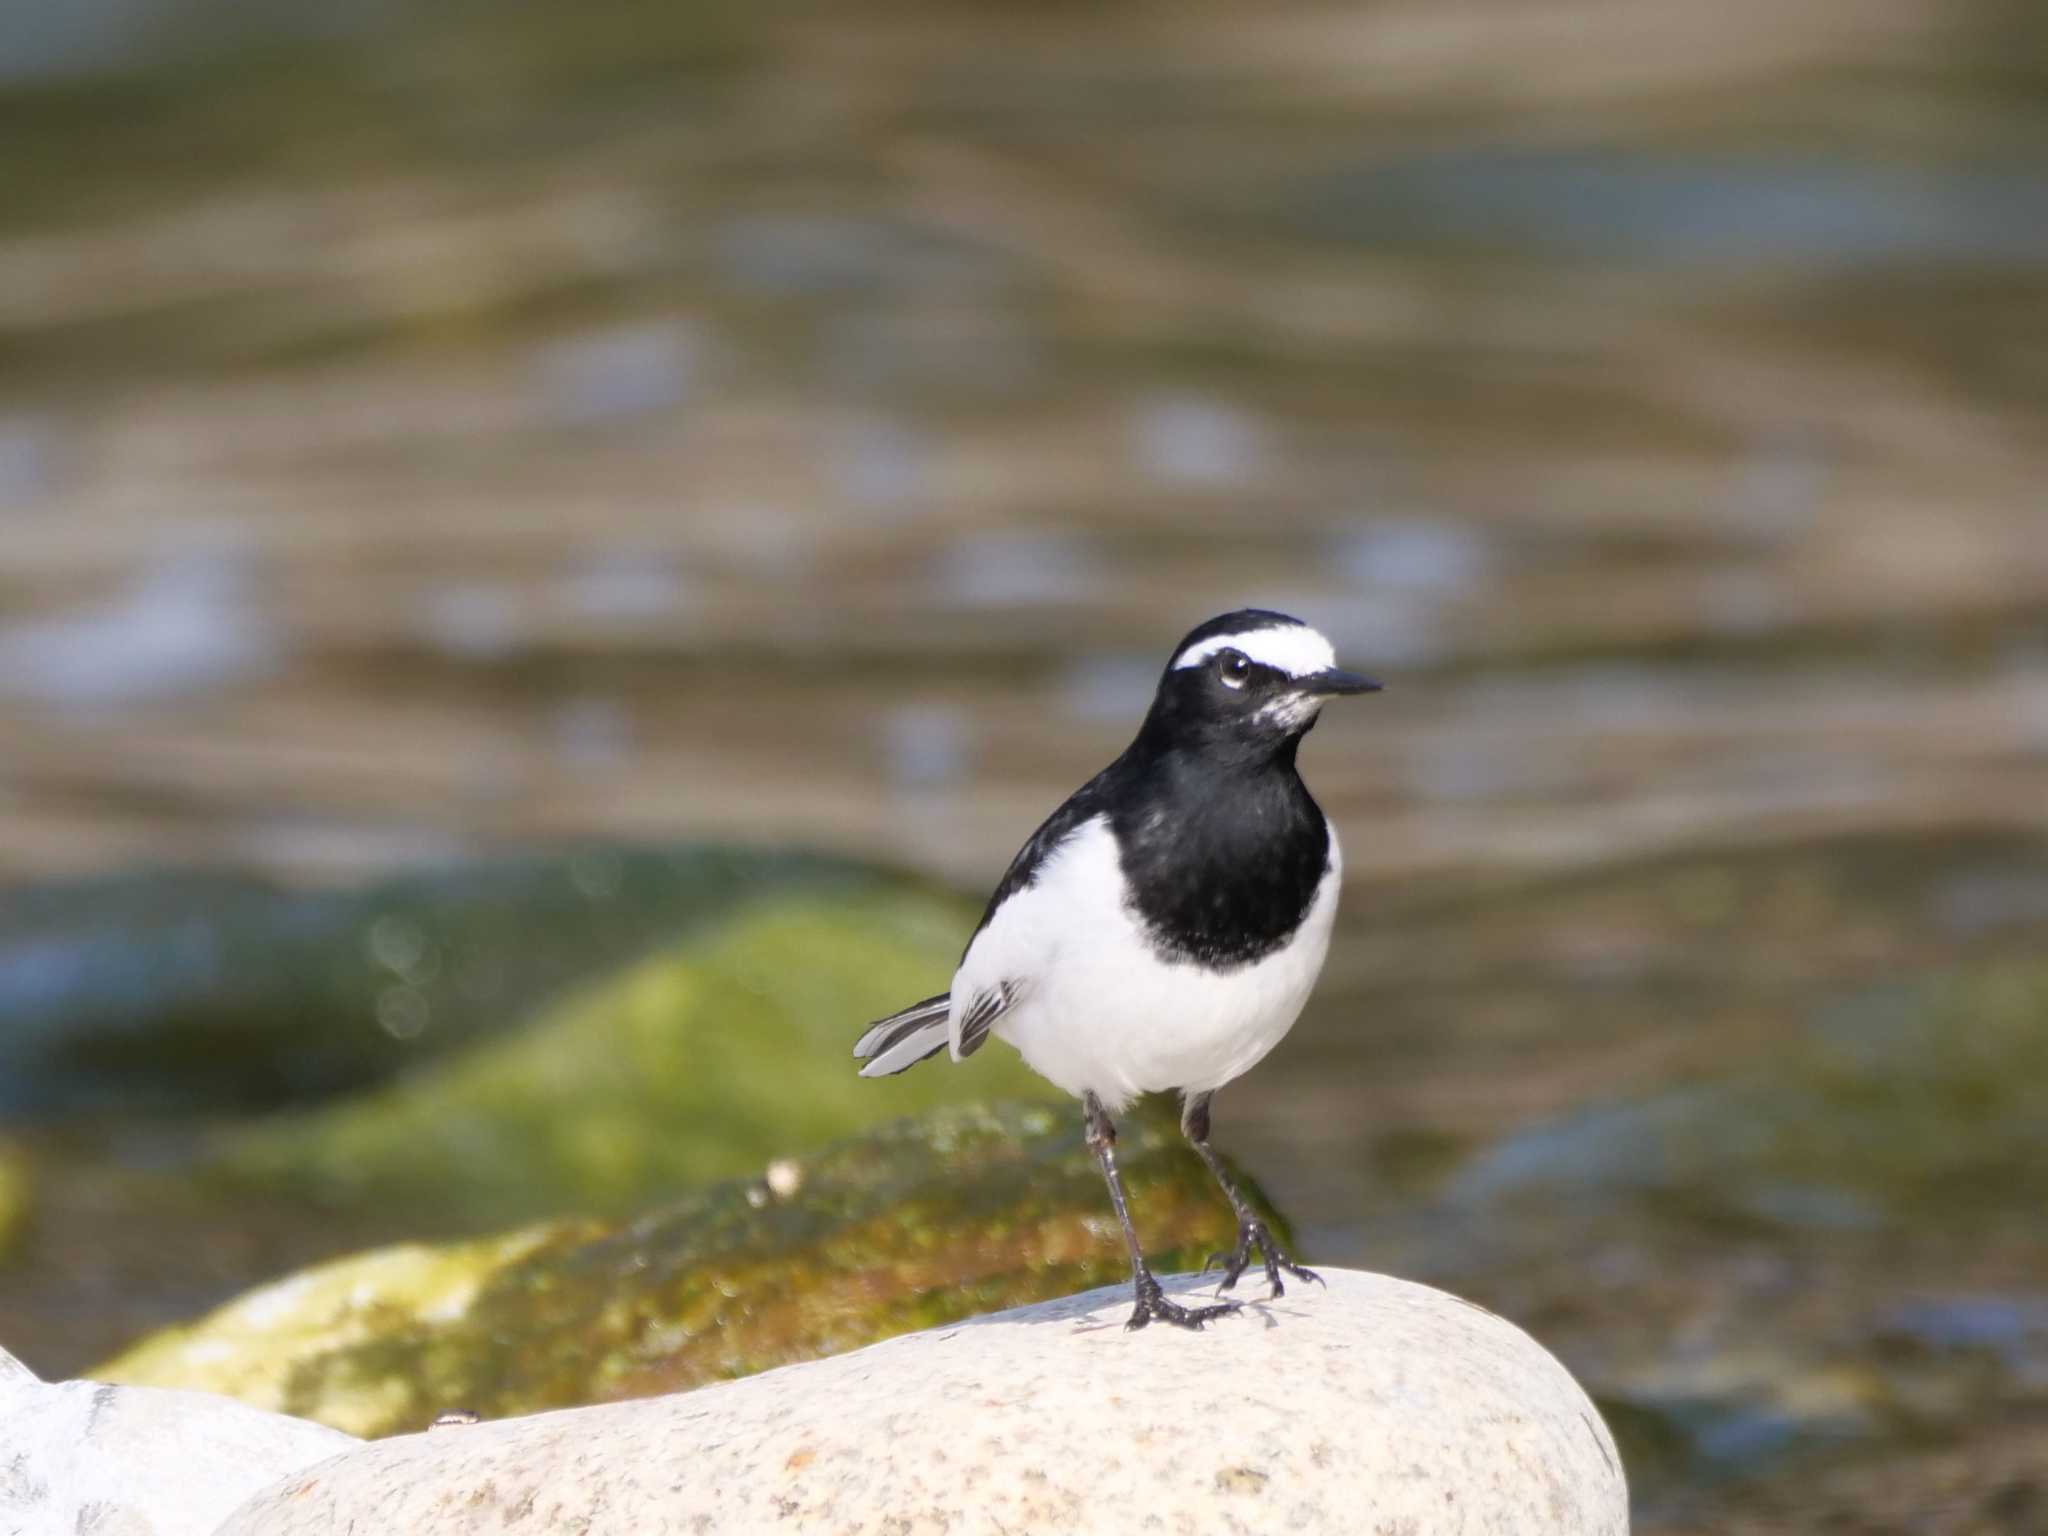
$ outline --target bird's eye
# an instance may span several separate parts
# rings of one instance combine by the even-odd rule
[[[1226,649],[1218,654],[1218,674],[1226,685],[1233,688],[1242,688],[1250,674],[1251,664],[1244,654],[1233,649]]]

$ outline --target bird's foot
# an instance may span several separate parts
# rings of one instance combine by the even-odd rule
[[[1156,1319],[1190,1331],[1199,1330],[1207,1323],[1240,1310],[1241,1303],[1233,1301],[1198,1307],[1184,1307],[1166,1299],[1156,1279],[1147,1272],[1141,1272],[1135,1279],[1136,1307],[1125,1327],[1136,1332]]]
[[[1284,1295],[1285,1289],[1281,1276],[1283,1271],[1302,1281],[1324,1284],[1321,1277],[1312,1270],[1294,1263],[1280,1246],[1264,1223],[1255,1217],[1240,1220],[1236,1245],[1231,1252],[1212,1254],[1204,1266],[1204,1273],[1221,1263],[1225,1271],[1218,1288],[1222,1292],[1232,1289],[1250,1263],[1255,1249],[1262,1260],[1272,1299]]]

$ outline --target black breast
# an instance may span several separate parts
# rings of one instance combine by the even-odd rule
[[[1275,762],[1256,772],[1213,776],[1165,770],[1152,774],[1142,793],[1117,796],[1111,815],[1132,905],[1163,959],[1225,969],[1256,962],[1287,944],[1307,915],[1329,862],[1329,829],[1324,816],[1289,763]]]

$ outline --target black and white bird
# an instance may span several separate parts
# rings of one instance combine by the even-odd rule
[[[1136,1299],[1130,1329],[1158,1320],[1195,1329],[1239,1304],[1184,1307],[1167,1300],[1144,1259],[1118,1174],[1113,1117],[1141,1093],[1175,1090],[1183,1094],[1182,1130],[1221,1185],[1239,1225],[1220,1288],[1233,1287],[1257,1249],[1274,1296],[1282,1293],[1281,1273],[1317,1279],[1290,1259],[1232,1184],[1209,1141],[1211,1096],[1265,1057],[1296,1022],[1324,962],[1338,899],[1342,863],[1336,833],[1296,772],[1297,749],[1329,697],[1377,691],[1377,682],[1336,668],[1332,644],[1312,627],[1281,613],[1246,608],[1206,621],[1183,638],[1164,671],[1148,714],[1131,745],[1044,821],[1007,868],[946,991],[871,1025],[853,1048],[863,1077],[895,1074],[946,1049],[957,1062],[995,1036],[1015,1047],[1035,1071],[1082,1101],[1087,1144],[1101,1169],[1130,1251]]]

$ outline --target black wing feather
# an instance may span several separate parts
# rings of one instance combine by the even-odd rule
[[[963,1059],[976,1051],[987,1039],[995,1022],[1006,1011],[1017,994],[1017,983],[1005,980],[997,990],[979,994],[963,1016],[961,1026],[960,1055]]]

